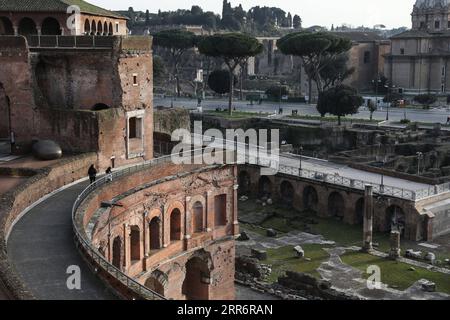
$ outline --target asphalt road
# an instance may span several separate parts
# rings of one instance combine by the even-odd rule
[[[76,198],[87,185],[86,183],[81,183],[62,191],[49,198],[32,209],[14,227],[8,242],[8,252],[9,258],[15,269],[28,288],[38,299],[47,300],[107,300],[116,299],[114,295],[107,290],[105,286],[87,266],[74,244],[71,215],[71,208]],[[66,283],[70,275],[66,273],[69,266],[79,266],[81,270],[81,290],[69,290]]]
[[[419,122],[440,123],[445,124],[450,114],[450,109],[432,109],[428,110],[404,108],[389,108],[389,121],[399,121],[405,118],[405,114],[408,119],[415,122]],[[252,106],[246,101],[235,101],[234,105],[237,111],[254,112],[263,112],[278,113],[279,107],[279,103],[273,103],[265,102],[261,105],[255,104]],[[315,105],[286,103],[282,103],[283,115],[291,115],[292,110],[298,110],[299,115],[307,115],[318,116],[319,114],[316,109]],[[227,100],[204,100],[202,103],[203,110],[214,110],[217,108],[228,108]],[[173,100],[174,107],[183,107],[189,109],[196,109],[198,102],[194,99],[182,99]],[[170,107],[172,104],[172,99],[168,98],[164,99],[154,97],[154,106],[161,106]],[[358,114],[353,115],[352,118],[366,119],[370,119],[370,112],[363,108],[361,108]],[[377,120],[386,120],[387,109],[385,108],[375,112],[373,118]]]

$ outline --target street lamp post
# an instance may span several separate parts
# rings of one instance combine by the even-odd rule
[[[302,168],[302,156],[303,148],[301,145],[299,149],[300,161],[300,165],[299,169],[300,175],[300,177],[303,169]]]

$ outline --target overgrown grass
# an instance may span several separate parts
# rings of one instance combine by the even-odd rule
[[[368,267],[372,265],[380,266],[381,272],[381,281],[386,284],[392,287],[395,287],[401,290],[405,290],[417,281],[421,279],[426,279],[437,284],[437,291],[450,294],[450,275],[440,273],[427,270],[422,268],[415,267],[413,272],[410,265],[403,263],[389,260],[358,252],[349,252],[340,257],[343,262],[360,270],[363,271],[363,276],[367,279],[369,275],[365,273]]]
[[[304,249],[306,258],[311,259],[311,261],[307,261],[305,258],[301,259],[297,258],[292,246],[288,246],[277,249],[270,249],[267,251],[268,257],[263,263],[272,266],[272,272],[270,276],[267,280],[268,282],[273,283],[277,281],[279,277],[283,275],[287,271],[295,271],[309,274],[320,279],[320,275],[317,271],[321,264],[329,259],[329,254],[325,251],[323,246],[319,245],[303,245],[302,248]]]

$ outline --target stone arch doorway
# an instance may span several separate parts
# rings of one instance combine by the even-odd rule
[[[272,183],[268,177],[267,176],[263,176],[259,179],[258,188],[258,193],[259,197],[266,197],[270,198],[272,195]]]
[[[318,194],[315,188],[311,186],[307,186],[303,191],[303,205],[305,210],[309,210],[317,213],[318,209]]]
[[[165,295],[165,288],[167,287],[168,283],[168,276],[164,273],[159,270],[156,270],[151,274],[147,280],[146,280],[144,285],[149,289],[164,297]]]
[[[248,196],[250,194],[251,190],[251,179],[249,173],[246,171],[241,171],[239,174],[238,180],[239,188],[238,193],[239,191],[239,195],[244,195]]]
[[[400,231],[401,235],[404,236],[406,223],[405,216],[405,214],[402,208],[396,205],[392,205],[386,209],[385,223],[384,230],[382,231],[387,231],[389,232],[393,230],[397,230]]]
[[[361,198],[356,202],[355,207],[355,220],[356,224],[362,225],[364,222],[364,217],[365,203],[365,199],[363,198]]]
[[[18,33],[21,35],[26,36],[33,35],[37,35],[38,33],[37,29],[36,24],[31,18],[26,17],[21,20],[20,20],[19,24]]]
[[[181,211],[177,208],[173,210],[172,211],[170,215],[170,239],[172,242],[175,241],[180,241],[181,239],[182,234],[181,230],[182,222],[182,218]]]
[[[137,226],[132,226],[130,229],[130,256],[132,261],[139,261],[141,258],[141,243],[140,228]]]
[[[0,17],[0,35],[14,35],[14,30],[13,25],[10,19],[6,17]]]
[[[122,241],[120,237],[119,236],[115,238],[114,238],[113,242],[112,255],[112,263],[116,268],[121,269],[122,265]]]
[[[204,217],[204,209],[203,204],[199,201],[198,201],[194,203],[193,208],[193,232],[195,233],[199,233],[203,232],[204,228],[204,221],[203,223]]]
[[[281,198],[284,204],[290,205],[291,207],[294,201],[295,190],[292,184],[288,181],[283,181],[280,186],[280,192]]]
[[[61,27],[59,22],[55,18],[49,17],[48,16],[42,23],[42,27],[41,31],[42,35],[61,35]]]
[[[182,292],[185,296],[187,300],[209,300],[209,288],[211,280],[209,267],[208,266],[208,262],[203,259],[199,257],[192,257],[186,264],[186,274],[185,279],[182,286]]]
[[[328,199],[328,215],[332,217],[336,217],[340,219],[343,219],[345,214],[345,201],[343,197],[340,193],[336,192],[332,192],[334,193],[331,193]]]
[[[149,225],[150,233],[150,250],[157,250],[161,249],[161,222],[159,218],[160,217],[154,217],[151,221]]]

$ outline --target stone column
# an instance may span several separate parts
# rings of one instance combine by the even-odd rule
[[[399,258],[401,253],[400,244],[401,235],[399,231],[395,230],[396,231],[391,231],[390,238],[390,247],[389,258],[395,260]]]
[[[13,26],[14,31],[14,35],[17,36],[19,35],[19,27],[17,26]]]
[[[212,190],[207,192],[206,203],[206,231],[211,233],[214,229],[214,222],[215,224],[214,217],[214,198]]]
[[[149,241],[149,227],[147,227],[147,217],[149,213],[148,211],[144,211],[143,214],[142,232],[143,236],[143,255],[144,257],[143,262],[144,260],[143,269],[145,271],[147,271],[147,259],[149,256],[149,246],[150,248]]]
[[[364,229],[363,251],[367,252],[373,249],[372,245],[373,237],[373,214],[374,210],[373,193],[373,186],[367,185],[365,187],[365,199],[364,218],[363,231]]]
[[[234,236],[238,236],[239,234],[239,230],[238,211],[238,191],[239,185],[237,184],[236,183],[233,187],[233,194],[232,213],[233,228],[232,230]]]
[[[128,272],[128,268],[130,264],[130,238],[129,240],[130,235],[129,226],[128,224],[124,224],[123,227],[123,237],[124,241],[123,245],[124,251],[124,259],[123,263],[124,271],[127,272]]]

